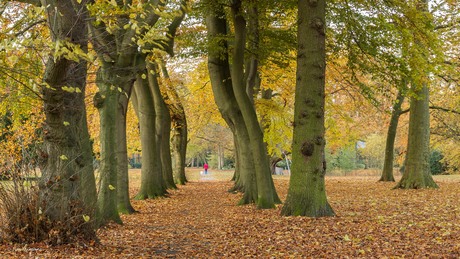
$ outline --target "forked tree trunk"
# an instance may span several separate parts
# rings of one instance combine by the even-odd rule
[[[173,168],[174,182],[177,184],[184,185],[187,181],[185,173],[186,156],[187,140],[187,124],[185,111],[176,89],[172,84],[165,63],[161,62],[160,64],[164,80],[166,85],[167,91],[167,97],[169,102],[166,104],[170,114],[171,118],[172,135],[171,140],[171,146],[173,157]]]
[[[149,62],[147,65],[148,72],[148,80],[151,91],[153,95],[155,113],[156,113],[156,138],[157,143],[160,147],[160,157],[161,161],[163,178],[167,188],[170,189],[176,189],[177,187],[174,182],[172,168],[170,141],[171,120],[170,116],[169,111],[164,101],[160,88],[158,77],[160,76],[158,72],[157,65]]]
[[[258,192],[257,207],[261,209],[270,208],[274,208],[276,203],[281,203],[276,193],[270,171],[268,156],[263,138],[263,133],[259,123],[255,109],[250,100],[246,92],[246,85],[244,79],[244,57],[246,38],[246,23],[241,10],[241,1],[234,1],[232,7],[233,21],[235,28],[235,39],[233,49],[232,62],[233,60],[231,73],[233,89],[235,97],[242,114],[248,133],[250,140],[250,146],[252,151],[256,177],[257,190]]]
[[[218,46],[226,48],[221,52],[215,49],[217,46],[210,46],[208,56],[208,68],[215,100],[220,112],[232,131],[234,138],[237,155],[237,168],[238,178],[234,190],[244,190],[245,195],[239,204],[245,204],[257,201],[257,187],[254,177],[246,177],[254,173],[254,166],[252,153],[249,149],[249,139],[245,123],[237,103],[233,92],[230,74],[230,70],[228,61],[227,42],[221,36],[227,34],[227,26],[223,9],[221,7],[213,14],[209,14],[206,18],[206,23],[208,30],[208,37],[210,42],[217,41]]]
[[[137,108],[139,120],[141,139],[142,156],[141,183],[140,189],[135,199],[151,199],[164,196],[167,194],[166,187],[164,183],[161,169],[160,152],[155,135],[156,127],[155,122],[156,116],[154,106],[153,94],[152,93],[147,79],[143,79],[141,75],[138,76],[134,86],[134,93],[133,98],[137,98]],[[143,73],[146,74],[147,70]]]
[[[401,113],[401,107],[403,102],[405,98],[401,91],[399,91],[397,96],[396,101],[393,106],[390,122],[389,128],[388,129],[386,142],[384,164],[381,178],[378,180],[387,182],[390,181],[395,182],[393,171],[394,163],[394,145],[396,137],[398,124]]]
[[[326,27],[325,14],[326,0],[320,0],[316,1],[298,0],[298,45],[295,101],[294,124],[292,151],[292,170],[287,199],[282,209],[282,215],[297,215],[313,217],[333,216],[334,212],[328,202],[325,190],[325,180],[326,166],[324,150],[325,146],[324,110],[325,106],[325,69],[326,65],[325,40]]]

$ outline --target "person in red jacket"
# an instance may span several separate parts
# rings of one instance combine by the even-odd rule
[[[207,173],[209,167],[207,163],[205,162],[203,167],[204,169],[204,174],[208,174]]]

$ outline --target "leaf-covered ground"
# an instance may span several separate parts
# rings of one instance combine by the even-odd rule
[[[188,184],[170,192],[170,197],[155,200],[141,201],[133,201],[133,205],[140,213],[123,216],[124,225],[111,225],[98,231],[100,244],[75,244],[50,248],[42,244],[24,245],[0,245],[0,257],[74,257],[91,257],[108,258],[112,257],[181,258],[261,257],[292,258],[309,257],[314,258],[361,257],[460,258],[460,177],[435,177],[440,186],[440,190],[391,190],[395,183],[376,183],[378,177],[329,177],[326,182],[329,200],[337,215],[336,217],[314,219],[302,217],[280,217],[280,206],[273,210],[257,210],[252,206],[235,206],[241,194],[233,194],[226,192],[233,184],[227,180],[229,173],[212,173],[204,178],[194,171],[190,178],[194,180]],[[287,177],[277,177],[275,181],[281,198],[285,200],[288,184]],[[134,183],[138,177],[138,173],[134,171]],[[131,189],[133,196],[138,187]]]

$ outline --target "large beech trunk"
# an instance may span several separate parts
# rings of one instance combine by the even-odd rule
[[[134,93],[133,98],[137,98],[137,102],[132,103],[138,107],[136,109],[138,114],[139,120],[141,139],[142,154],[141,187],[135,199],[145,199],[161,197],[167,195],[166,186],[163,179],[162,172],[160,154],[160,147],[157,142],[155,134],[156,130],[156,118],[153,95],[147,79],[143,79],[139,74],[134,86]],[[145,70],[144,74],[148,72]]]
[[[241,1],[234,1],[232,7],[233,21],[235,29],[235,39],[233,48],[231,76],[233,89],[235,97],[242,114],[249,136],[255,169],[258,198],[256,203],[258,208],[274,208],[275,204],[280,202],[275,190],[270,170],[268,156],[263,138],[263,133],[259,123],[255,109],[246,91],[244,71],[244,57],[246,38],[246,22],[243,16],[241,8]]]
[[[415,47],[422,51],[422,53],[410,52],[409,61],[413,66],[411,82],[411,89],[413,94],[410,99],[410,106],[409,129],[407,150],[404,173],[401,179],[395,188],[408,189],[433,188],[438,188],[438,186],[434,181],[431,174],[429,161],[430,157],[430,125],[429,102],[429,92],[427,83],[429,80],[428,71],[423,71],[423,65],[421,70],[413,65],[418,63],[420,58],[425,59],[429,57],[429,52],[427,48],[423,43],[425,39],[421,39],[419,34],[414,34],[414,44],[410,47]],[[415,6],[421,17],[423,13],[428,13],[428,0],[418,0]],[[429,21],[423,20],[423,24],[426,31],[431,30]]]
[[[410,105],[409,132],[408,137],[408,143],[404,173],[401,179],[395,188],[408,189],[433,188],[438,188],[438,185],[434,181],[431,174],[429,161],[430,155],[430,149],[429,145],[430,135],[429,94],[428,87],[425,84],[421,89],[415,92],[416,96],[411,98]]]
[[[234,190],[244,190],[244,197],[239,204],[245,204],[253,202],[257,202],[257,186],[253,176],[255,171],[252,153],[249,148],[249,138],[246,125],[233,92],[230,74],[227,51],[219,52],[210,47],[208,57],[208,67],[215,101],[218,107],[220,112],[232,131],[234,138],[237,155],[237,172],[239,176]],[[214,14],[207,15],[206,22],[208,30],[208,37],[212,43],[219,37],[219,45],[224,46],[227,50],[227,42],[219,36],[227,34],[227,27],[222,8]]]
[[[101,157],[99,173],[100,177],[99,181],[98,206],[99,211],[98,220],[98,225],[104,225],[110,221],[120,223],[122,222],[117,209],[117,152],[117,145],[116,141],[117,137],[117,112],[119,96],[119,91],[109,82],[112,75],[110,68],[102,66],[98,72],[97,77],[97,83],[99,90],[94,99],[94,104],[99,111],[100,119],[100,131],[101,153]]]
[[[325,190],[325,180],[326,166],[324,149],[325,145],[324,109],[325,105],[325,69],[326,65],[325,40],[326,27],[325,14],[326,0],[320,0],[316,1],[298,0],[298,43],[296,83],[293,139],[292,150],[292,170],[287,199],[282,209],[282,215],[299,215],[312,217],[333,216],[334,212],[328,202]]]
[[[171,143],[170,147],[173,155],[173,170],[174,182],[177,184],[184,185],[187,181],[185,173],[187,140],[187,124],[185,111],[176,89],[172,84],[165,64],[162,61],[160,64],[166,88],[167,97],[169,102],[166,104],[170,114],[172,131]]]
[[[160,156],[162,167],[162,172],[164,181],[168,189],[176,189],[177,187],[174,182],[173,176],[171,154],[170,142],[171,122],[169,111],[164,101],[160,88],[159,80],[158,79],[159,75],[157,65],[153,63],[148,63],[147,68],[149,72],[148,75],[148,80],[151,91],[153,95],[154,103],[154,107],[156,115],[156,133],[157,143],[160,147]]]
[[[72,221],[71,217],[81,217],[81,214],[93,215],[95,210],[96,194],[95,179],[92,164],[92,156],[86,120],[85,100],[86,70],[87,63],[83,60],[73,61],[57,56],[50,56],[47,62],[43,80],[47,83],[47,87],[43,87],[42,91],[44,104],[45,120],[43,146],[40,154],[43,159],[40,165],[42,176],[39,181],[40,195],[40,200],[43,212],[52,222],[49,224],[68,224]],[[86,12],[79,13],[70,0],[65,1],[43,1],[42,4],[50,6],[47,18],[49,25],[53,30],[53,41],[68,42],[77,45],[86,52],[88,40],[87,35]],[[84,9],[85,0],[76,7]],[[79,226],[83,227],[91,225],[87,223]],[[65,89],[71,89],[80,91],[70,91]]]

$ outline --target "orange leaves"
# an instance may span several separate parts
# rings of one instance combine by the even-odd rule
[[[326,177],[326,186],[329,200],[338,216],[316,219],[301,217],[280,217],[280,206],[273,210],[258,210],[253,206],[235,206],[241,195],[226,192],[233,184],[227,180],[231,178],[231,172],[211,172],[214,181],[200,181],[199,171],[192,171],[187,177],[193,181],[177,190],[171,190],[168,198],[143,201],[133,201],[133,205],[140,213],[123,216],[124,225],[110,225],[98,231],[101,244],[74,245],[50,248],[38,245],[31,247],[15,246],[1,247],[0,256],[74,257],[75,256],[94,257],[215,258],[271,257],[280,258],[330,258],[349,257],[353,258],[400,257],[460,257],[460,224],[458,220],[460,213],[460,193],[457,191],[460,183],[460,176],[434,176],[441,188],[437,190],[390,190],[394,183],[376,183],[378,177]],[[281,198],[285,200],[288,184],[288,178],[284,176],[277,176],[275,182]],[[131,183],[138,184],[139,171],[131,171]],[[136,193],[136,187],[131,189],[131,194]]]

